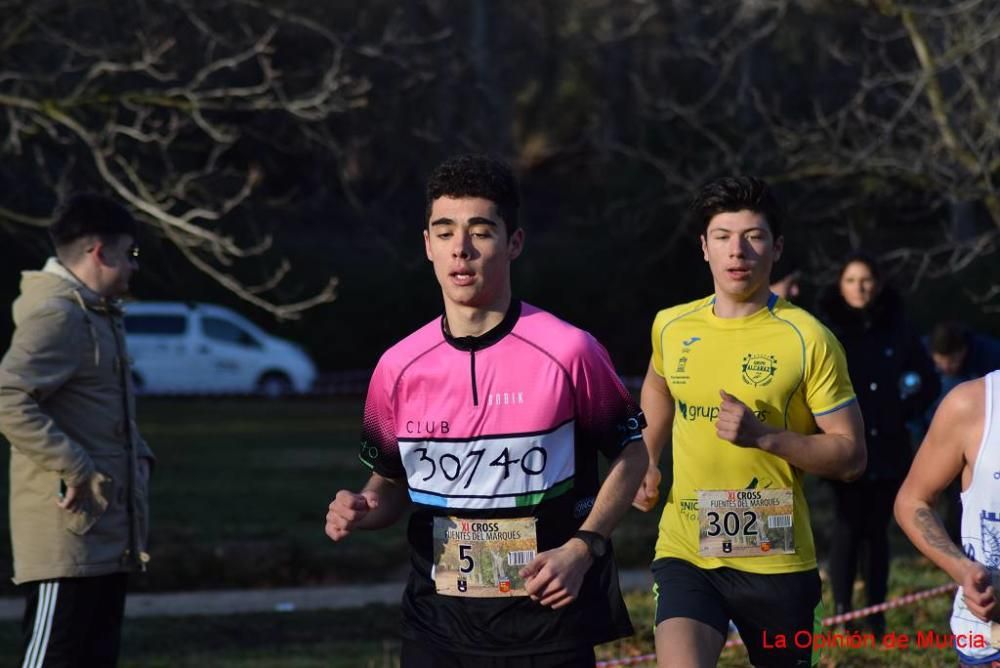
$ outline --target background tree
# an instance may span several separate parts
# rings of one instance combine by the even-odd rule
[[[41,236],[23,232],[47,219],[60,195],[85,186],[111,192],[134,208],[156,231],[136,288],[139,296],[256,303],[250,316],[288,318],[324,301],[306,320],[279,325],[283,333],[304,342],[326,367],[370,367],[381,350],[441,308],[421,250],[423,180],[434,163],[457,151],[493,151],[511,160],[521,173],[529,248],[514,271],[518,294],[596,332],[625,370],[642,371],[649,353],[645,327],[657,309],[712,289],[684,206],[693,189],[712,176],[737,172],[761,174],[778,186],[796,221],[787,240],[814,284],[829,280],[831,268],[848,249],[862,245],[880,255],[909,294],[919,324],[950,316],[995,330],[1000,291],[996,285],[998,84],[990,69],[997,60],[998,7],[987,0],[916,4],[885,0],[709,0],[546,0],[530,3],[417,0],[308,4],[300,0],[69,2],[0,0],[4,25],[0,51],[0,221],[22,254],[41,255]],[[336,304],[325,304],[333,296],[332,274],[340,279]],[[38,265],[35,258],[7,263],[12,268]]]
[[[0,98],[3,165],[0,169],[0,220],[8,224],[47,225],[54,205],[71,191],[87,188],[108,191],[128,204],[192,265],[246,301],[285,319],[334,297],[335,278],[304,301],[277,301],[271,296],[291,266],[273,250],[268,221],[253,206],[278,201],[286,194],[272,173],[280,167],[272,156],[288,150],[307,151],[312,130],[333,116],[365,103],[368,82],[351,71],[342,38],[288,2],[284,9],[253,1],[197,2],[170,0],[153,2],[4,2],[0,63]],[[245,269],[236,265],[250,258],[264,259]]]

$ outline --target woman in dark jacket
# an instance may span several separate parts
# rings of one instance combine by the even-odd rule
[[[900,295],[884,284],[876,261],[860,252],[846,258],[837,281],[820,296],[818,315],[844,345],[851,379],[864,417],[868,459],[867,469],[862,478],[850,483],[831,481],[836,502],[830,561],[830,576],[837,614],[851,610],[852,593],[860,546],[867,543],[866,562],[862,568],[866,582],[867,604],[872,605],[885,601],[890,558],[887,531],[895,496],[912,460],[912,445],[906,421],[924,412],[938,394],[939,380],[919,338],[905,320]],[[870,616],[870,628],[880,636],[884,631],[884,615]]]

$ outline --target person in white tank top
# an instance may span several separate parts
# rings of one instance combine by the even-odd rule
[[[895,502],[895,519],[919,551],[950,575],[959,586],[953,606],[951,628],[961,666],[1000,666],[1000,642],[994,647],[991,627],[996,626],[1000,640],[1000,604],[996,590],[1000,584],[1000,369],[983,377],[960,384],[950,391],[941,403]],[[949,537],[933,506],[939,494],[959,475],[962,488],[962,547],[956,545]]]

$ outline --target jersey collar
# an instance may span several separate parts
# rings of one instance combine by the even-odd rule
[[[445,339],[452,347],[464,351],[476,351],[491,346],[499,341],[512,331],[521,314],[521,301],[513,299],[502,321],[495,327],[481,335],[477,336],[454,337],[449,332],[446,315],[442,316],[441,323],[442,333]]]

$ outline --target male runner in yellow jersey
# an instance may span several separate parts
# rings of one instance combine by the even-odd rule
[[[673,481],[660,523],[653,568],[657,601],[655,640],[659,665],[683,668],[716,665],[731,620],[736,624],[755,666],[808,666],[817,660],[810,647],[796,647],[795,632],[813,632],[821,589],[807,507],[801,484],[804,472],[848,481],[861,475],[866,465],[863,425],[840,343],[812,315],[769,292],[769,274],[782,249],[782,209],[762,180],[728,176],[705,185],[692,201],[692,212],[700,221],[702,250],[712,272],[715,295],[658,312],[652,328],[652,357],[640,395],[648,423],[644,436],[652,463],[634,505],[649,511],[657,502],[660,474],[657,465],[665,448],[671,446]]]

